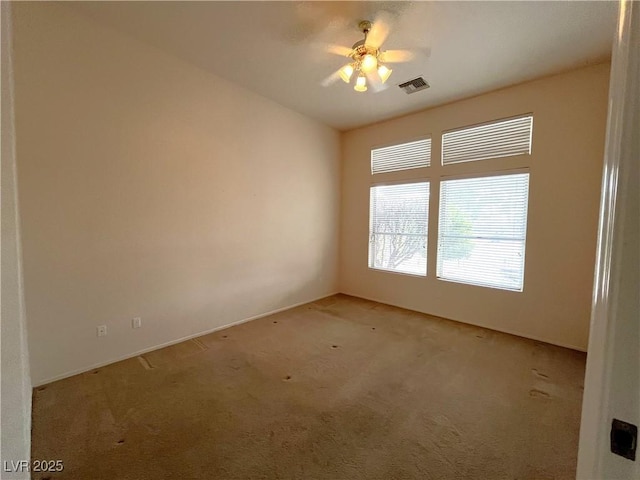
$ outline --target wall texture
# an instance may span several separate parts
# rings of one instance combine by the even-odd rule
[[[1,341],[1,375],[0,396],[2,405],[0,423],[1,440],[0,447],[0,462],[3,468],[2,479],[9,479],[29,478],[28,472],[8,472],[3,470],[14,470],[10,467],[21,461],[30,459],[31,396],[31,385],[24,310],[19,223],[16,178],[14,123],[10,9],[12,5],[8,2],[0,2],[1,88],[1,188],[1,313],[0,333]]]
[[[17,150],[23,238],[26,303],[33,381],[36,385],[196,334],[333,293],[337,290],[337,256],[339,217],[339,134],[333,130],[120,33],[102,27],[63,5],[50,3],[20,4],[15,5],[15,61]],[[106,323],[109,335],[98,339],[95,326]],[[142,316],[143,328],[132,330],[131,318]]]
[[[607,108],[609,64],[600,64],[564,74],[542,79],[345,133],[342,137],[342,209],[340,290],[346,293],[585,351],[587,345],[595,260],[597,220]],[[469,165],[440,166],[440,135],[444,130],[532,112],[534,116],[532,155],[477,162],[477,170],[485,172],[507,168],[530,168],[530,185],[524,292],[513,292],[436,280],[438,177],[442,175],[461,173]],[[422,278],[368,269],[369,187],[374,183],[428,177],[431,181],[431,193],[428,256],[428,277]],[[372,176],[370,172],[370,151],[372,147],[407,141],[429,133],[433,136],[432,166],[427,169]]]

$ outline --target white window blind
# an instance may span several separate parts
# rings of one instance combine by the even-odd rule
[[[470,284],[520,291],[523,289],[529,177],[528,173],[450,180],[441,181],[437,268],[437,278]]]
[[[426,276],[426,266],[429,190],[429,182],[379,186],[370,187],[370,235],[369,268]]]
[[[533,120],[532,116],[499,121],[474,127],[469,127],[445,133],[442,138],[442,161],[443,165],[523,154],[530,154]]]
[[[371,154],[371,164],[372,174],[376,174],[424,167],[430,166],[431,150],[431,139],[428,138],[407,143],[380,148],[372,149]]]

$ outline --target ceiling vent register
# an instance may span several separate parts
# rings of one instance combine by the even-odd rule
[[[410,94],[429,88],[430,86],[424,79],[423,77],[419,77],[403,83],[399,85],[399,88],[403,90],[405,93]]]

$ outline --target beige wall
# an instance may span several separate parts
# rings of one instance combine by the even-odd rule
[[[337,288],[337,257],[339,205],[339,133],[124,35],[102,27],[59,3],[19,4],[15,5],[17,155],[23,234],[26,303],[33,382],[37,384],[201,332],[333,293]],[[108,324],[108,337],[96,338],[96,325]],[[141,315],[143,327],[133,331],[130,318]]]
[[[10,2],[0,2],[1,88],[1,221],[1,320],[0,325],[1,349],[0,424],[1,439],[0,443],[2,478],[7,480],[29,478],[28,472],[6,472],[17,462],[30,459],[31,395],[31,382],[29,372],[29,359],[27,347],[21,263],[20,238],[16,179],[11,41]]]
[[[432,314],[582,350],[587,347],[595,257],[597,220],[607,107],[609,64],[602,64],[524,84],[345,133],[342,137],[342,209],[340,291]],[[443,174],[457,174],[471,167],[479,172],[521,167],[530,167],[530,189],[524,289],[521,293],[436,280],[438,177]],[[367,267],[369,186],[373,183],[426,177],[431,179],[431,193],[428,256],[428,277],[422,278],[372,270]],[[533,155],[479,162],[475,165],[440,166],[440,135],[443,130],[531,112],[534,116]],[[413,139],[428,133],[433,135],[432,166],[424,170],[372,176],[370,172],[370,151],[372,147]],[[415,95],[429,95],[428,91]]]

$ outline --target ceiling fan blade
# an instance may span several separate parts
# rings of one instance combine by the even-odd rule
[[[341,79],[340,74],[340,70],[342,69],[338,69],[320,83],[323,87],[328,87],[337,81]]]
[[[367,36],[366,44],[375,48],[380,48],[388,36],[390,28],[390,15],[385,12],[380,12],[376,17]]]
[[[384,84],[381,80],[376,70],[370,72],[365,74],[367,79],[367,83],[374,93],[377,93],[387,89],[388,85]]]
[[[415,58],[415,54],[408,50],[386,50],[380,54],[380,61],[387,63],[399,63],[411,61]]]
[[[328,53],[334,54],[347,57],[350,56],[353,51],[352,48],[347,47],[340,45],[331,44],[327,44],[324,48],[324,50]]]

